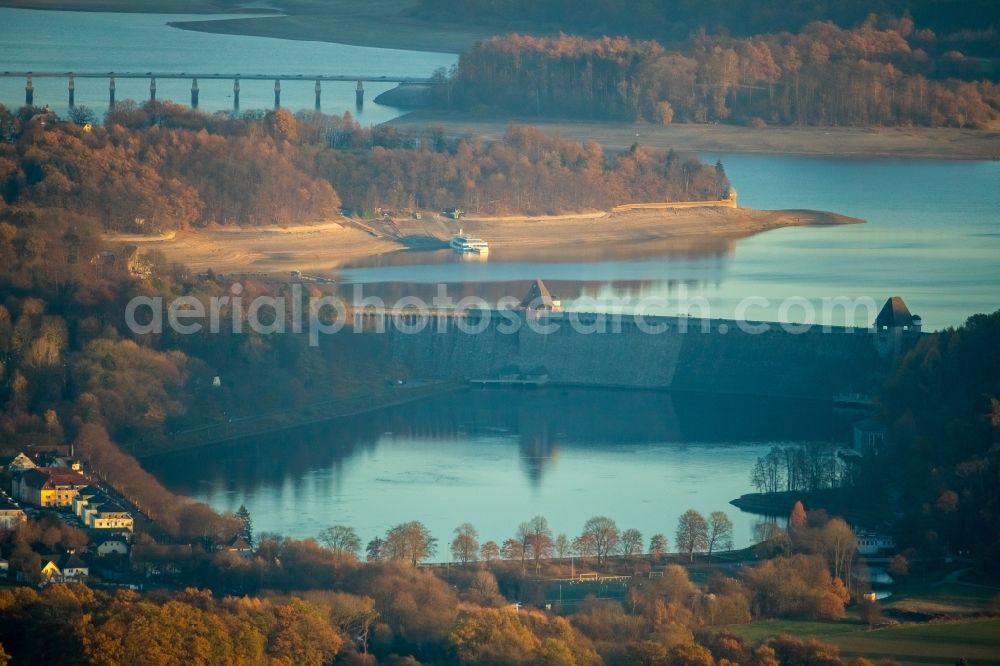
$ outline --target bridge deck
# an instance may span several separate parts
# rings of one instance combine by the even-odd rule
[[[241,74],[185,72],[85,72],[63,71],[2,71],[0,77],[11,78],[67,78],[71,76],[78,78],[108,78],[129,79],[133,78],[144,79],[148,78],[167,79],[189,79],[193,78],[209,80],[216,79],[264,80],[271,81],[275,80],[288,81],[298,80],[307,81],[356,81],[402,83],[429,83],[432,79],[419,77],[379,76],[352,74],[332,74],[316,75],[294,74]]]

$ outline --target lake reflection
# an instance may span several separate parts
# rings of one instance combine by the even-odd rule
[[[406,252],[340,270],[339,279],[347,284],[365,284],[365,291],[383,296],[405,295],[404,282],[416,296],[425,294],[437,283],[464,284],[465,292],[494,301],[501,296],[522,297],[528,280],[544,279],[566,309],[609,311],[636,309],[641,299],[653,299],[642,310],[657,314],[698,314],[680,300],[707,299],[712,317],[733,318],[742,299],[761,296],[770,302],[747,311],[748,318],[772,321],[805,321],[802,308],[781,311],[782,300],[794,297],[807,300],[822,313],[822,298],[870,298],[877,309],[891,295],[902,295],[913,312],[922,316],[925,331],[960,325],[970,315],[1000,308],[1000,161],[873,160],[761,155],[713,154],[701,156],[711,163],[720,158],[739,193],[741,205],[764,209],[808,208],[833,211],[866,220],[867,224],[842,226],[781,228],[722,246],[683,246],[651,256],[613,246],[563,251],[544,257],[498,248],[486,262],[460,262],[446,252]],[[847,320],[839,310],[829,323],[868,326],[872,321]]]
[[[314,536],[323,526],[339,523],[353,525],[366,541],[394,524],[417,518],[426,524],[445,546],[455,526],[468,520],[477,526],[483,539],[501,540],[513,534],[517,524],[537,514],[545,515],[556,532],[577,533],[590,515],[609,514],[623,527],[636,527],[647,537],[661,531],[671,538],[678,516],[692,506],[702,512],[725,510],[734,521],[737,545],[749,545],[756,518],[729,506],[728,501],[750,490],[749,471],[755,459],[776,442],[847,441],[848,421],[827,406],[806,402],[624,391],[549,388],[535,391],[473,391],[441,396],[377,413],[244,441],[226,448],[176,454],[145,462],[148,468],[174,490],[205,501],[220,510],[233,511],[245,502],[258,529],[298,537]]]

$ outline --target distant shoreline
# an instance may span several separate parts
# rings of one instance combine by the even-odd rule
[[[733,125],[683,123],[666,126],[618,121],[595,121],[504,116],[480,118],[467,113],[420,109],[396,118],[385,124],[402,129],[432,126],[442,127],[447,135],[457,137],[472,135],[489,140],[500,138],[511,123],[534,125],[547,132],[580,141],[593,140],[610,150],[625,150],[635,143],[654,148],[691,152],[794,155],[826,157],[971,160],[1000,160],[1000,132],[968,129],[875,127],[869,128],[776,126],[757,129]]]
[[[204,2],[197,0],[170,0],[149,4],[132,0],[0,0],[0,7],[36,10],[190,15],[237,14],[259,15],[253,18],[178,21],[169,23],[174,28],[209,33],[265,37],[301,41],[325,42],[368,47],[458,54],[471,48],[475,43],[503,31],[491,28],[445,24],[409,16],[408,12],[418,4],[412,0],[371,0],[362,4],[351,0],[325,0],[322,14],[296,13],[295,8],[272,10],[240,6],[246,3],[223,0]],[[274,12],[273,16],[258,16]]]
[[[246,14],[255,15],[271,13],[275,10],[245,8],[236,3],[232,5],[217,5],[199,0],[169,0],[156,6],[146,5],[130,0],[0,0],[0,8],[52,11],[111,13],[199,15],[228,14]]]

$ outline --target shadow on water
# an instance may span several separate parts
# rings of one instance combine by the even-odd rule
[[[712,395],[550,387],[530,391],[475,390],[444,395],[358,417],[352,417],[265,436],[249,438],[223,446],[164,455],[145,462],[146,466],[169,486],[180,492],[193,492],[201,485],[220,485],[231,491],[244,492],[262,485],[279,485],[322,469],[333,469],[335,477],[348,460],[409,440],[432,444],[425,451],[433,455],[433,444],[458,443],[473,447],[490,439],[516,443],[521,469],[532,485],[540,485],[549,466],[562,451],[598,450],[606,452],[619,448],[646,445],[682,449],[690,445],[700,445],[775,442],[847,442],[850,422],[828,405],[806,401]]]

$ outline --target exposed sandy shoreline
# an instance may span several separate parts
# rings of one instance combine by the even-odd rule
[[[402,238],[388,237],[378,223],[367,223],[377,236],[348,219],[286,228],[216,228],[189,230],[146,240],[131,236],[107,236],[111,242],[128,242],[163,251],[170,260],[180,262],[197,271],[283,273],[295,270],[317,273],[329,272],[344,264],[387,253],[404,251],[413,247],[429,249],[442,248],[460,228],[488,240],[492,251],[522,258],[557,260],[586,257],[591,259],[648,256],[727,247],[738,239],[775,228],[793,226],[851,224],[863,221],[827,212],[798,210],[773,211],[708,207],[694,209],[616,213],[596,213],[545,218],[482,218],[457,221],[428,213],[420,220],[397,220]]]
[[[534,125],[548,132],[577,140],[594,140],[611,150],[624,150],[637,142],[645,146],[689,152],[723,152],[808,155],[869,158],[873,157],[988,160],[1000,159],[1000,132],[949,128],[855,128],[833,127],[770,127],[759,129],[731,125],[677,124],[666,126],[607,121],[581,121],[507,117],[482,119],[459,113],[426,110],[413,112],[393,120],[387,124],[401,128],[435,125],[443,127],[448,135],[457,137],[473,135],[489,140],[501,137],[512,122]]]

